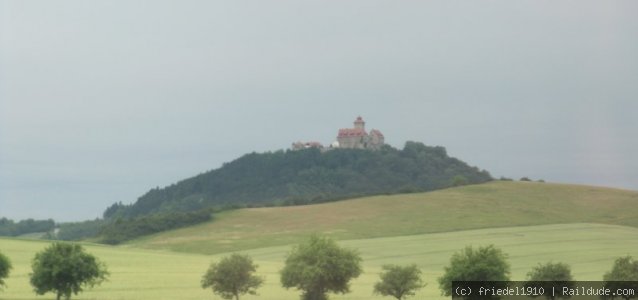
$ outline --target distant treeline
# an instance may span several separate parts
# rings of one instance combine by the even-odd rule
[[[220,207],[226,205],[249,206],[299,205],[323,202],[368,195],[429,191],[458,185],[480,183],[493,180],[488,172],[471,166],[460,160],[448,156],[444,147],[432,147],[416,142],[407,142],[402,151],[386,145],[379,151],[351,149],[336,149],[324,152],[314,148],[295,151],[291,150],[262,153],[251,153],[225,164],[221,168],[207,172],[166,187],[152,189],[131,205],[113,204],[104,213],[105,219],[120,218],[129,218],[152,214],[181,211],[186,212],[211,207]]]
[[[188,212],[181,212],[165,213],[129,218],[98,219],[80,222],[65,223],[59,224],[57,233],[49,238],[61,240],[76,240],[91,239],[101,243],[114,244],[118,244],[139,237],[163,231],[184,227],[212,220],[213,209],[203,209],[198,211]]]
[[[29,219],[16,222],[6,218],[0,218],[0,236],[18,236],[33,233],[42,233],[42,238],[49,239],[73,241],[87,239],[92,239],[102,243],[117,244],[142,236],[168,230],[192,225],[212,220],[213,209],[203,209],[198,211],[188,212],[165,213],[125,219],[121,218],[113,219],[98,219],[79,222],[70,222],[57,224],[52,220],[37,220]]]
[[[109,222],[108,220],[98,219],[93,220],[89,220],[80,222],[74,222],[62,223],[58,225],[58,229],[55,235],[51,235],[50,238],[54,239],[70,241],[74,241],[81,240],[98,236],[104,226],[106,226]]]
[[[209,209],[202,209],[202,210],[191,212],[183,212],[165,213],[128,219],[119,218],[113,222],[109,223],[102,228],[99,235],[99,242],[109,244],[118,244],[123,242],[129,240],[146,235],[196,224],[208,221],[212,219],[212,211]]]
[[[55,227],[55,223],[52,219],[44,220],[40,220],[28,219],[17,222],[3,217],[4,218],[0,218],[0,236],[18,236],[26,234],[35,233],[46,233],[52,231]]]

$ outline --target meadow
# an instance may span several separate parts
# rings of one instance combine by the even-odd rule
[[[468,245],[481,245],[494,244],[504,250],[509,256],[513,279],[524,279],[526,272],[539,262],[565,262],[571,265],[575,280],[599,280],[604,272],[610,269],[614,258],[624,255],[638,256],[638,229],[626,226],[578,223],[568,224],[495,228],[439,233],[339,241],[342,246],[359,250],[364,260],[364,274],[352,283],[352,293],[345,295],[335,295],[330,299],[389,299],[372,295],[372,287],[383,264],[408,264],[415,263],[422,269],[424,278],[428,285],[412,299],[442,299],[436,279],[442,272],[452,253]],[[86,249],[106,263],[111,274],[109,281],[100,286],[72,298],[84,300],[155,299],[219,299],[210,291],[201,289],[199,283],[210,262],[225,254],[210,255],[183,253],[127,247],[117,247],[89,244],[85,244]],[[36,252],[47,246],[48,242],[13,239],[0,239],[0,250],[12,260],[14,268],[7,282],[8,286],[0,295],[0,299],[54,299],[54,295],[35,296],[28,282],[31,260]],[[241,251],[252,256],[259,265],[258,273],[267,279],[264,285],[259,291],[260,296],[246,296],[241,299],[298,299],[298,291],[281,289],[278,274],[290,245]]]
[[[531,182],[513,182],[495,181],[489,183],[452,188],[433,192],[376,196],[315,205],[243,209],[224,212],[215,216],[213,221],[199,225],[152,235],[130,242],[130,246],[151,249],[162,249],[189,253],[212,254],[296,243],[313,232],[320,232],[340,240],[363,239],[487,228],[551,224],[582,223],[598,223],[638,227],[638,192],[599,187]]]

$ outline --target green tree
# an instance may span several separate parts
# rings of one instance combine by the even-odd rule
[[[399,300],[401,300],[408,296],[413,296],[417,291],[425,286],[421,279],[421,272],[415,264],[407,266],[385,265],[382,268],[383,270],[380,276],[381,281],[376,283],[374,286],[374,293],[384,296],[392,296]]]
[[[524,284],[525,287],[533,287],[542,288],[546,291],[552,290],[554,287],[557,292],[556,294],[546,293],[545,297],[550,300],[553,300],[557,298],[568,298],[571,296],[562,294],[563,287],[572,288],[574,287],[573,279],[569,265],[562,263],[552,263],[551,262],[544,264],[540,264],[527,273],[527,280]]]
[[[493,245],[475,248],[469,246],[458,252],[453,254],[450,260],[450,264],[444,268],[444,275],[438,279],[440,289],[443,295],[448,296],[452,296],[452,281],[487,281],[494,282],[494,287],[504,287],[509,280],[510,270],[510,266],[507,260],[507,255]]]
[[[638,290],[638,260],[634,260],[630,255],[616,259],[612,267],[612,270],[604,274],[603,278],[606,287],[612,290],[621,289],[629,289]],[[634,298],[638,298],[638,295],[624,295],[619,297],[621,297],[627,300]],[[610,296],[611,300],[615,298],[614,296]]]
[[[452,178],[452,186],[456,187],[459,186],[467,185],[468,183],[468,179],[461,175],[457,175]]]
[[[211,264],[208,270],[204,275],[201,282],[203,289],[212,288],[213,292],[219,295],[224,299],[235,299],[239,300],[239,296],[247,293],[252,295],[256,295],[256,289],[263,283],[263,279],[253,274],[256,270],[258,266],[254,264],[251,258],[247,255],[233,254],[231,256],[222,258],[220,262]]]
[[[285,266],[281,271],[281,279],[282,285],[286,288],[290,288],[294,287],[303,291],[302,299],[307,300],[323,300],[328,299],[327,293],[331,292],[344,294],[350,292],[349,285],[350,280],[359,276],[362,272],[360,255],[356,251],[342,248],[333,240],[329,238],[313,235],[308,241],[293,248],[286,258]]]
[[[7,278],[12,267],[10,261],[4,254],[0,253],[0,291],[4,285],[5,286],[7,285],[4,281],[5,278]]]
[[[35,290],[36,294],[42,295],[49,292],[55,292],[58,300],[63,296],[69,300],[72,294],[76,295],[86,287],[92,287],[99,284],[105,280],[109,273],[106,269],[105,265],[92,255],[84,251],[83,247],[77,244],[59,243],[54,243],[35,255],[32,264],[33,273],[30,274],[30,281]]]

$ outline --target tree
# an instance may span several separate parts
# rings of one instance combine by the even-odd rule
[[[72,293],[76,295],[86,287],[91,287],[98,285],[106,279],[109,273],[106,269],[105,265],[92,255],[84,251],[83,247],[78,244],[58,243],[54,243],[35,255],[32,264],[33,273],[30,274],[30,281],[35,290],[36,294],[42,295],[48,292],[56,292],[58,300],[63,296],[67,299],[70,299]]]
[[[349,292],[349,284],[350,280],[359,276],[362,272],[361,265],[362,260],[356,251],[342,248],[338,246],[336,242],[330,238],[313,235],[307,242],[299,244],[288,255],[285,262],[285,266],[281,271],[281,279],[282,285],[286,288],[290,288],[295,287],[299,290],[303,290],[302,299],[307,300],[323,300],[328,299],[327,293],[329,292],[345,294]]]
[[[627,289],[638,290],[638,260],[634,260],[630,255],[616,259],[613,265],[612,270],[604,274],[603,278],[605,287],[612,290],[623,289]],[[638,298],[638,295],[625,295],[619,296],[627,300],[634,298]],[[614,299],[614,296],[610,296],[611,299]]]
[[[451,181],[452,186],[456,187],[466,185],[468,184],[468,182],[467,178],[461,175],[457,175],[452,178],[452,183]]]
[[[562,263],[552,263],[550,262],[545,264],[540,264],[527,273],[527,280],[524,284],[525,287],[533,287],[542,288],[546,291],[551,291],[554,287],[557,292],[556,294],[550,293],[546,293],[545,296],[548,300],[553,300],[557,298],[569,298],[569,295],[562,295],[563,287],[572,288],[574,287],[573,279],[569,265]],[[533,293],[531,297],[536,297]]]
[[[450,265],[444,268],[444,275],[438,279],[439,285],[443,295],[448,296],[452,296],[452,281],[488,281],[492,282],[494,287],[504,287],[509,280],[510,268],[509,263],[506,261],[507,255],[493,245],[475,248],[469,246],[458,252],[453,254],[450,260]]]
[[[421,279],[421,272],[415,264],[407,266],[385,265],[382,267],[383,271],[380,275],[381,281],[376,283],[374,287],[374,292],[383,296],[392,296],[399,300],[401,300],[405,297],[415,295],[415,292],[425,286]]]
[[[7,285],[4,281],[5,278],[7,278],[12,267],[12,266],[9,260],[4,254],[0,253],[0,291],[4,285],[5,286]]]
[[[263,279],[253,274],[256,270],[258,266],[254,264],[251,258],[247,255],[233,254],[231,256],[222,258],[220,262],[211,264],[208,270],[204,275],[201,282],[203,289],[212,288],[213,292],[219,295],[224,299],[235,299],[239,300],[239,296],[247,293],[252,295],[256,295],[256,289],[263,283]]]

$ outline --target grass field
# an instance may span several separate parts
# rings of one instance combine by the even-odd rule
[[[150,236],[131,242],[129,246],[153,249],[162,249],[194,253],[211,254],[295,243],[312,232],[320,232],[342,240],[387,237],[472,229],[566,223],[594,223],[624,225],[638,227],[638,192],[615,189],[586,186],[528,182],[508,182],[496,181],[490,183],[423,193],[370,197],[317,205],[286,207],[245,209],[225,212],[216,216],[212,222]]]
[[[331,297],[334,299],[384,299],[372,295],[372,287],[383,264],[417,264],[423,271],[428,286],[413,299],[442,299],[436,280],[441,274],[451,255],[465,246],[495,244],[509,254],[513,279],[522,280],[527,272],[538,263],[551,261],[569,263],[577,280],[599,280],[610,267],[615,258],[624,255],[638,256],[638,192],[583,186],[525,182],[494,182],[486,184],[469,186],[425,193],[372,197],[308,206],[244,209],[222,213],[212,222],[146,237],[118,247],[86,244],[87,249],[106,263],[111,274],[110,280],[101,286],[80,295],[74,299],[126,300],[133,299],[218,299],[211,292],[200,288],[199,281],[210,262],[235,250],[250,254],[260,266],[258,273],[266,278],[265,284],[259,291],[260,295],[241,299],[270,299],[277,300],[298,299],[299,291],[281,289],[278,272],[283,266],[284,257],[292,245],[317,232],[339,239],[341,245],[359,250],[364,258],[364,274],[352,283],[352,294]],[[0,250],[12,260],[14,268],[0,299],[54,299],[54,295],[36,296],[29,285],[30,262],[36,252],[47,246],[49,242],[25,239],[0,239]]]
[[[638,229],[632,227],[595,224],[564,224],[552,225],[484,229],[464,231],[341,241],[341,245],[359,250],[364,258],[364,274],[352,284],[352,294],[330,297],[334,299],[390,299],[373,296],[371,288],[377,277],[381,265],[389,263],[400,264],[417,263],[424,273],[424,279],[429,285],[413,299],[442,299],[436,282],[451,254],[467,245],[481,245],[494,244],[508,253],[512,267],[513,279],[523,279],[526,272],[537,263],[549,261],[569,263],[577,280],[599,280],[604,272],[610,269],[613,259],[622,255],[632,255],[638,258]],[[219,299],[210,292],[199,288],[199,282],[209,263],[220,256],[182,253],[126,247],[112,247],[96,245],[86,245],[86,249],[107,263],[111,274],[110,281],[73,299],[97,299],[104,300],[135,299]],[[0,294],[0,299],[54,299],[54,295],[36,297],[28,283],[31,259],[36,252],[46,247],[47,243],[42,241],[0,239],[0,250],[12,260],[14,268],[8,281],[8,288]],[[289,246],[281,246],[255,249],[243,252],[250,254],[260,266],[257,272],[267,278],[265,284],[259,291],[260,297],[244,297],[241,299],[261,299],[286,300],[298,299],[298,292],[293,290],[287,291],[280,287],[278,273]]]

